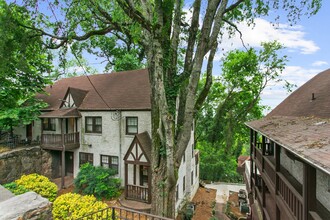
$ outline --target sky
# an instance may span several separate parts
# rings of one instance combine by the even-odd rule
[[[317,14],[309,18],[306,16],[301,18],[296,25],[291,26],[284,22],[280,23],[276,29],[272,23],[275,12],[270,13],[270,17],[262,18],[257,18],[255,28],[253,30],[243,23],[238,26],[242,32],[244,43],[247,45],[258,48],[261,42],[265,42],[274,40],[278,40],[285,47],[284,54],[287,55],[289,60],[282,74],[282,78],[298,86],[296,88],[302,85],[318,73],[322,72],[330,67],[330,30],[329,26],[330,16],[330,1],[326,0],[323,0],[322,8],[320,10]],[[265,89],[262,95],[262,104],[270,106],[271,109],[275,107],[290,94],[281,85],[273,83]],[[243,48],[239,38],[237,36],[236,38],[228,42],[226,50],[227,49]],[[220,70],[220,64],[218,64]]]
[[[283,70],[282,78],[296,85],[296,89],[318,73],[330,68],[330,29],[328,23],[330,20],[330,0],[323,0],[322,6],[319,12],[315,15],[311,17],[304,16],[292,27],[284,20],[275,26],[271,23],[277,15],[275,11],[271,12],[269,17],[259,18],[255,20],[255,26],[253,29],[242,22],[238,27],[243,35],[244,45],[258,48],[262,42],[277,40],[284,45],[285,49],[282,53],[288,56],[288,61],[284,71]],[[275,107],[289,95],[287,91],[283,88],[283,85],[279,84],[271,83],[264,91],[262,95],[262,104],[270,106],[270,110]],[[221,74],[221,64],[220,60],[223,53],[232,49],[243,49],[241,41],[238,36],[221,44],[221,48],[215,58],[214,69],[214,74],[217,75]],[[104,67],[104,63],[98,65],[99,61],[85,57],[87,61],[97,72],[101,72]],[[187,11],[191,7],[190,0],[186,0]],[[74,70],[78,72],[83,70]]]

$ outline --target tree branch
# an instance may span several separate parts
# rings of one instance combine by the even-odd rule
[[[135,8],[134,3],[132,0],[116,0],[119,5],[125,12],[129,17],[136,21],[147,30],[150,32],[151,32],[151,26],[152,26],[149,20],[140,12]]]
[[[235,24],[228,20],[224,18],[223,19],[224,23],[225,22],[231,26],[239,33],[241,42],[242,42],[243,47],[247,50],[249,49],[245,46],[245,44],[243,40],[243,35],[242,33]]]
[[[195,104],[195,110],[198,111],[199,111],[203,104],[203,103],[207,96],[209,92],[210,88],[212,84],[212,80],[213,64],[214,57],[217,50],[218,43],[215,43],[210,52],[208,60],[206,75],[206,81],[202,91],[200,93]]]

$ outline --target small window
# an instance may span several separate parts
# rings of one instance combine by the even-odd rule
[[[79,155],[80,160],[79,161],[79,166],[80,166],[86,163],[91,163],[89,164],[93,165],[93,154],[91,153],[86,153],[80,152]]]
[[[185,192],[185,175],[183,178],[183,192]]]
[[[192,145],[192,159],[194,156],[194,142]]]
[[[86,133],[102,133],[102,117],[86,117],[85,119],[85,123]]]
[[[117,156],[101,155],[101,166],[106,168],[110,168],[116,171],[116,174],[118,174],[118,161],[119,161]]]
[[[126,117],[126,134],[128,135],[137,134],[138,132],[138,118],[136,117]]]
[[[193,185],[194,179],[194,173],[195,172],[191,171],[191,185]]]
[[[43,130],[48,131],[56,131],[56,120],[53,118],[44,118],[43,121]]]
[[[185,157],[185,152],[183,155],[183,163],[184,163],[186,158]]]
[[[179,197],[179,183],[176,187],[176,201],[178,201]]]

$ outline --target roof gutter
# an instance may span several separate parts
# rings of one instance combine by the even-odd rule
[[[311,165],[321,170],[329,175],[330,175],[330,171],[317,164],[312,161],[308,160],[308,158],[304,157],[303,157],[292,150],[284,144],[276,140],[275,140],[264,133],[258,129],[255,128],[251,126],[246,123],[244,123],[246,126],[258,132],[269,139],[279,144],[287,150],[295,155],[300,159],[304,161],[306,161]]]

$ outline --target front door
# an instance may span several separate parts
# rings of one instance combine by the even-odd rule
[[[28,142],[30,142],[32,139],[32,124],[28,124],[30,125],[26,125],[26,137]]]
[[[68,176],[73,176],[73,152],[70,152],[66,151],[65,154],[65,175]]]

